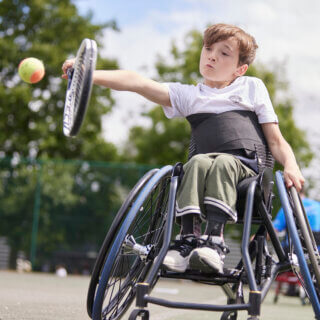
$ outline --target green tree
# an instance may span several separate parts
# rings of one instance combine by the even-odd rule
[[[1,56],[0,71],[0,151],[2,156],[11,156],[15,154],[24,157],[34,156],[41,157],[81,158],[99,160],[115,160],[117,155],[115,146],[104,141],[101,134],[101,116],[109,111],[114,103],[109,90],[95,87],[93,91],[90,106],[80,133],[77,139],[70,139],[63,136],[62,129],[62,119],[66,87],[66,81],[61,79],[61,65],[66,58],[75,54],[83,38],[89,38],[99,40],[105,28],[117,28],[113,21],[100,25],[92,24],[90,15],[84,17],[79,15],[74,4],[68,0],[2,0],[0,4],[0,52]],[[17,66],[22,59],[31,56],[36,57],[44,62],[46,70],[45,78],[37,84],[31,85],[22,82],[17,74]],[[115,60],[102,59],[99,55],[98,68],[118,68]]]
[[[134,160],[143,163],[149,163],[161,165],[182,161],[186,161],[190,132],[190,128],[185,119],[167,119],[159,107],[156,107],[143,115],[151,120],[151,127],[133,127],[130,131],[129,142],[135,146],[131,148],[131,155]],[[296,127],[293,117],[293,105],[290,99],[279,101],[277,94],[281,91],[285,91],[286,87],[286,82],[282,80],[279,73],[267,69],[263,66],[254,64],[247,70],[247,75],[261,78],[264,82],[267,88],[279,119],[280,127],[283,134],[286,139],[291,145],[301,166],[306,166],[312,158],[312,153],[309,146],[304,132]],[[159,81],[172,82],[178,81],[183,83],[194,84],[200,82],[202,78],[199,72],[199,62],[202,45],[202,36],[200,32],[194,30],[186,35],[184,49],[177,48],[173,42],[171,52],[172,63],[168,64],[164,58],[160,57],[156,65]]]
[[[93,24],[91,15],[80,16],[76,7],[70,0],[2,0],[0,4],[0,149],[1,168],[0,177],[1,182],[0,197],[2,205],[0,209],[0,235],[8,237],[14,257],[16,251],[23,250],[29,253],[35,192],[39,176],[40,164],[47,159],[56,158],[113,161],[118,159],[116,147],[102,138],[101,116],[110,111],[114,103],[110,90],[99,87],[94,88],[85,121],[77,138],[73,139],[65,137],[62,132],[62,118],[67,82],[61,79],[61,67],[64,60],[75,55],[83,38],[95,39],[100,47],[100,39],[105,28],[117,29],[115,22],[111,21],[101,24]],[[57,165],[42,165],[41,176],[41,201],[38,240],[38,248],[43,248],[48,255],[61,246],[75,245],[69,234],[80,235],[74,231],[80,225],[73,225],[76,218],[86,226],[89,220],[98,224],[99,228],[94,229],[92,223],[87,233],[82,228],[81,237],[77,236],[78,246],[91,240],[95,232],[105,227],[108,220],[106,211],[113,212],[118,200],[114,186],[115,179],[109,179],[100,192],[80,194],[79,189],[85,183],[90,191],[92,175],[76,180],[79,167],[63,164]],[[46,69],[46,75],[42,81],[33,85],[23,83],[17,74],[17,68],[20,61],[27,57],[36,57],[43,61]],[[98,57],[98,68],[109,69],[118,68],[117,61]],[[77,211],[82,203],[89,203],[91,198],[91,211]],[[29,157],[27,167],[20,162]],[[92,202],[99,207],[95,212]],[[99,233],[99,241],[104,234]],[[99,244],[96,236],[94,244]]]
[[[46,261],[53,267],[53,256],[58,251],[63,252],[97,250],[101,244],[106,233],[125,196],[138,180],[151,167],[124,164],[86,161],[60,160],[25,160],[15,163],[10,159],[0,160],[0,236],[7,236],[11,247],[11,266],[14,267],[17,252],[22,251],[29,257],[34,258],[35,252],[35,267],[39,268]],[[33,226],[38,221],[37,243],[32,242]]]

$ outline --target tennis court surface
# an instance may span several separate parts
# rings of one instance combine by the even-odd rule
[[[90,320],[86,312],[86,297],[89,280],[89,276],[69,276],[65,278],[59,278],[53,274],[39,273],[25,273],[21,274],[14,272],[0,271],[0,320]],[[220,304],[224,304],[227,298],[219,287],[203,285],[187,281],[169,280],[160,280],[153,291],[153,296],[166,297],[173,300]],[[297,297],[280,296],[278,303],[273,304],[274,290],[271,289],[266,299],[262,305],[262,313],[261,320],[287,320],[314,319],[314,315],[310,305],[303,306]],[[207,320],[220,319],[221,313],[172,309],[150,305],[151,320]],[[242,311],[238,315],[239,320],[247,320],[247,313]],[[128,319],[128,314],[122,318]]]

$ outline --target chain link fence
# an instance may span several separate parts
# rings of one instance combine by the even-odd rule
[[[63,265],[70,273],[86,273],[90,271],[94,262],[97,252],[116,213],[130,190],[143,174],[153,167],[149,166],[132,164],[63,160],[32,160],[11,158],[0,160],[0,236],[7,252],[10,247],[10,254],[2,255],[2,259],[8,258],[8,262],[0,265],[15,268],[17,258],[30,260],[33,270],[54,271],[58,265]]]

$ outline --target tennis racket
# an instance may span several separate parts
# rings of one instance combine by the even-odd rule
[[[94,40],[84,39],[81,44],[77,54],[73,68],[67,70],[68,78],[68,84],[67,86],[65,102],[63,118],[63,132],[65,136],[76,136],[79,131],[83,121],[90,99],[92,87],[92,80],[94,69],[95,71],[97,56],[97,45]]]

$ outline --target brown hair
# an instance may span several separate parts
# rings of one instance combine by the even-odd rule
[[[239,48],[239,65],[245,64],[250,65],[254,61],[256,50],[258,46],[254,38],[240,28],[233,25],[225,24],[216,24],[207,28],[204,33],[203,45],[208,47],[217,42],[231,38],[235,38],[238,42]]]

